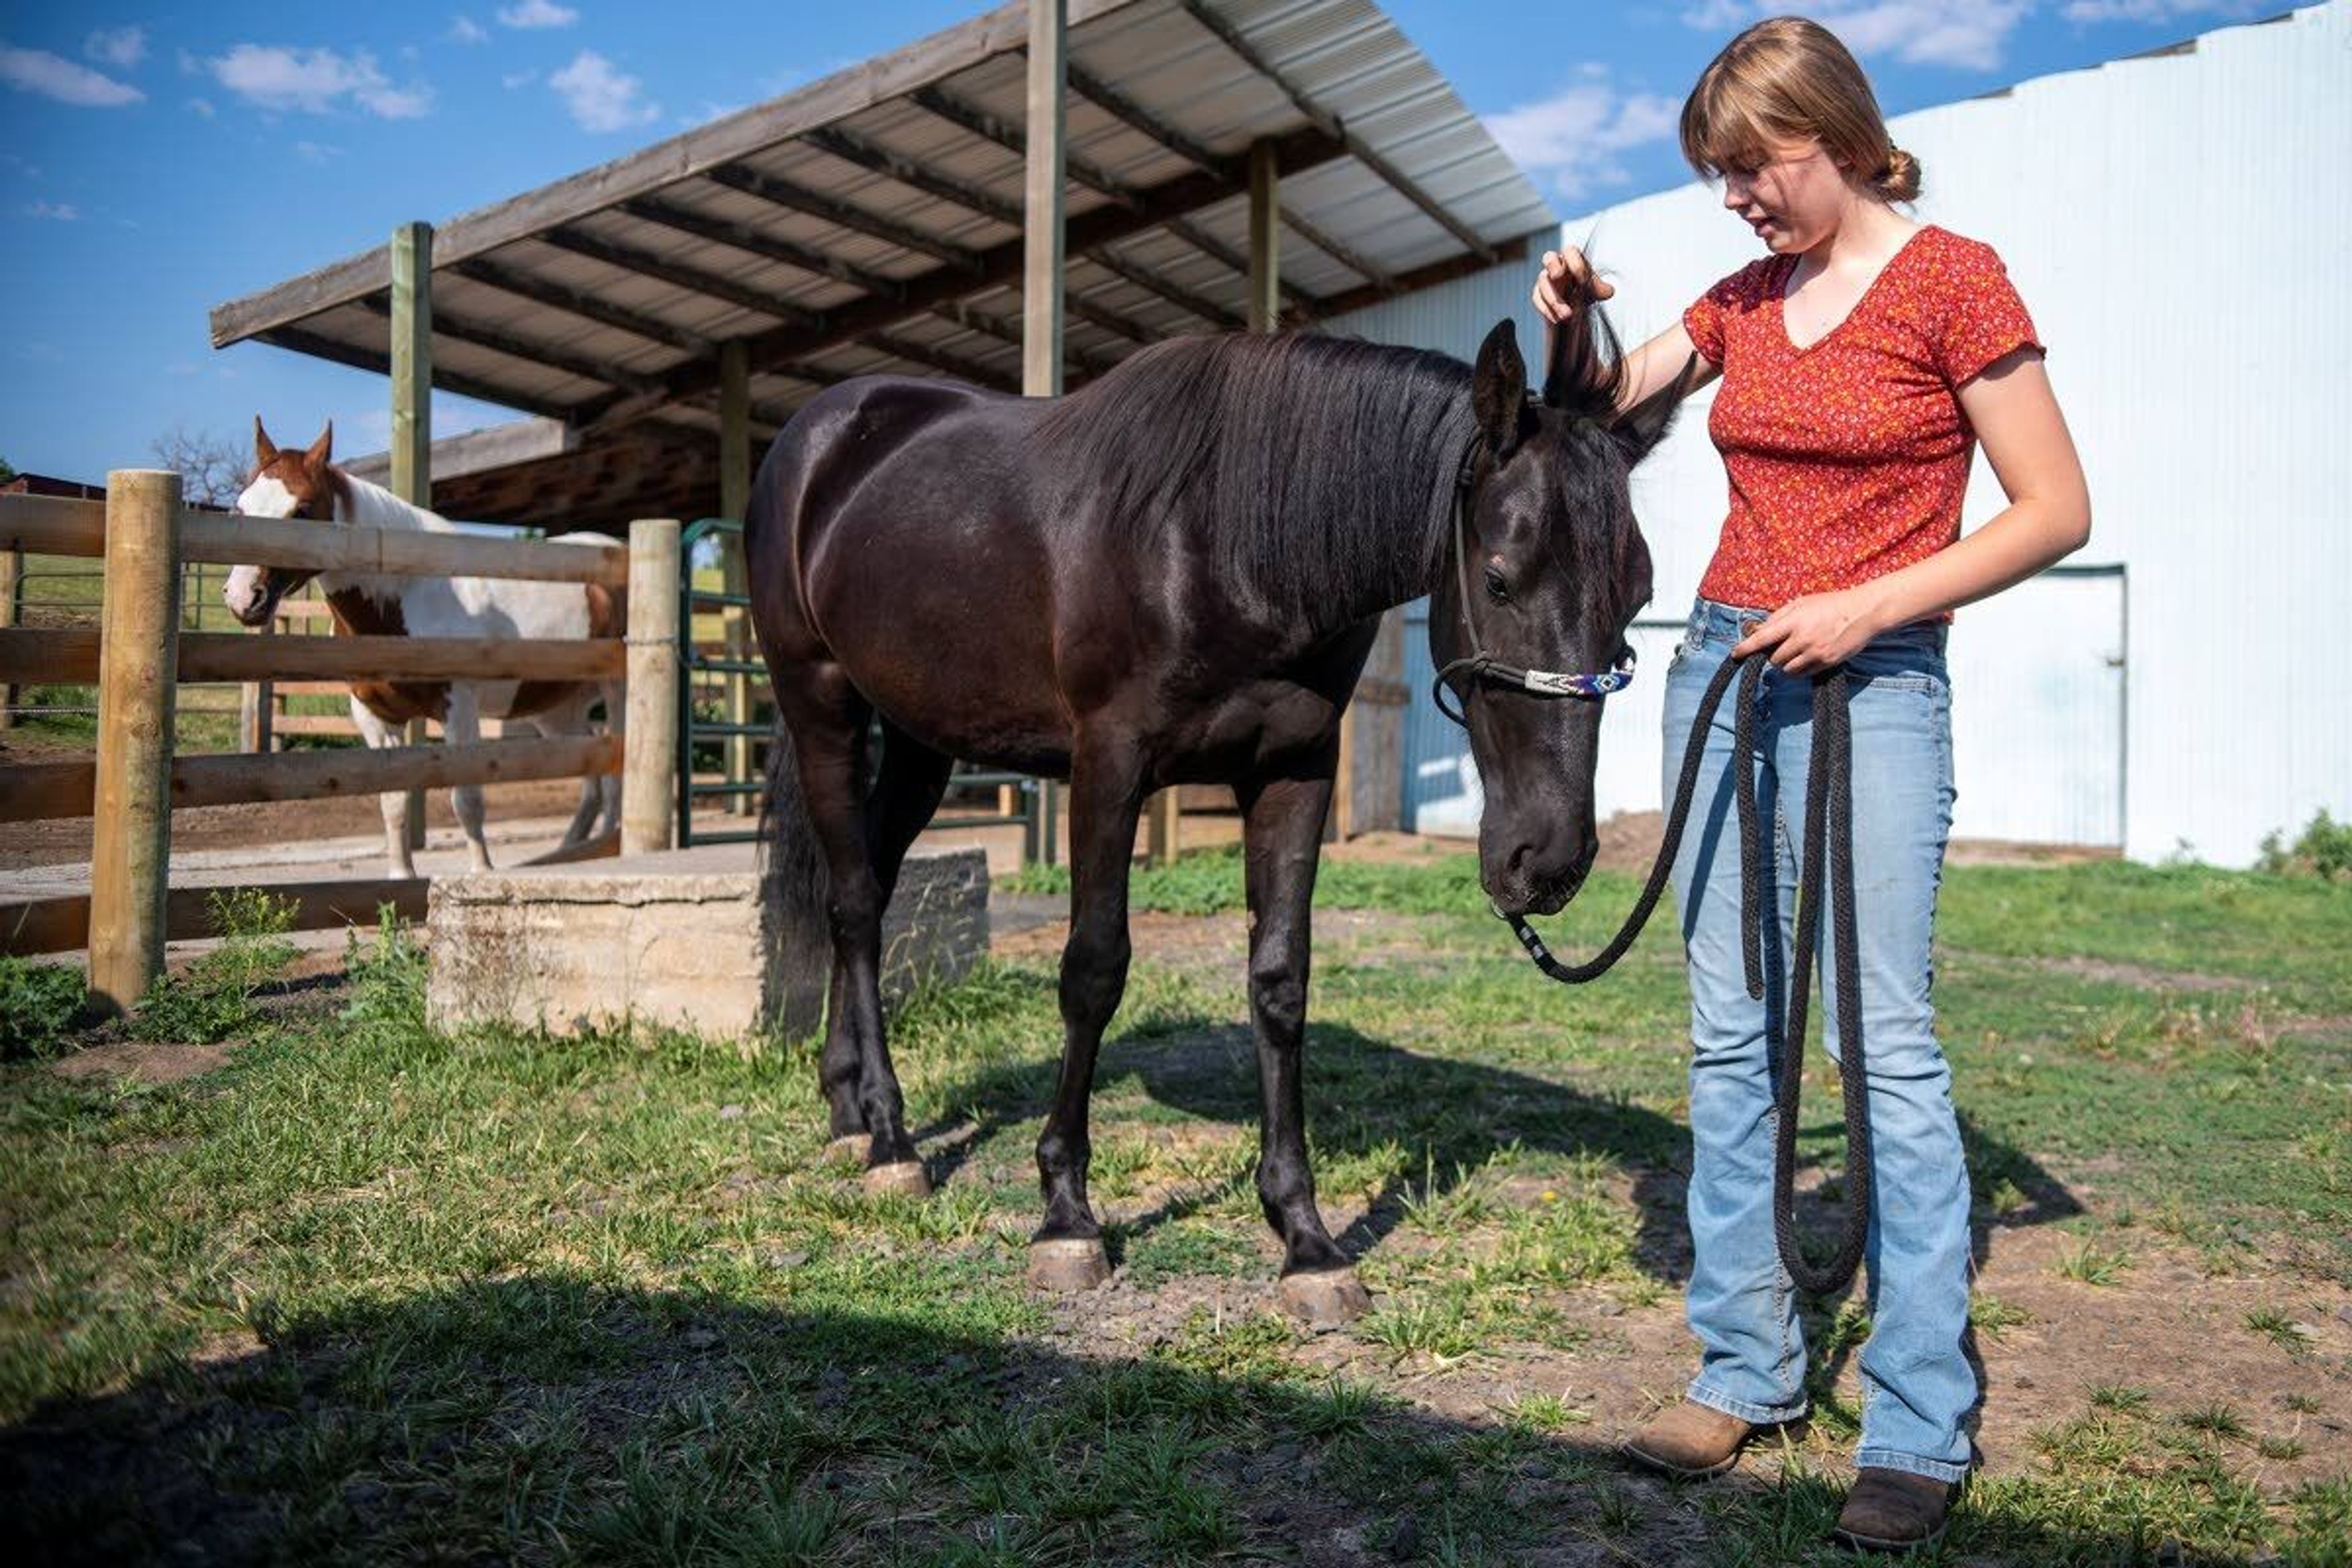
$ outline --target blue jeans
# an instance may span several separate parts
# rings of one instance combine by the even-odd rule
[[[1855,897],[1874,1195],[1865,1255],[1872,1332],[1859,1357],[1864,1400],[1857,1463],[1956,1481],[1966,1474],[1972,1448],[1965,1423],[1979,1391],[1962,1343],[1969,1307],[1969,1192],[1946,1061],[1935,1037],[1930,993],[1932,925],[1954,795],[1943,626],[1916,626],[1881,636],[1850,662]],[[1805,1351],[1792,1285],[1778,1257],[1771,1215],[1775,1068],[1766,1049],[1768,1016],[1777,1025],[1787,998],[1811,741],[1811,681],[1768,669],[1759,692],[1758,743],[1764,861],[1778,897],[1765,904],[1766,998],[1752,1001],[1745,987],[1739,921],[1742,876],[1731,764],[1738,686],[1731,688],[1708,731],[1688,826],[1674,868],[1692,993],[1690,1110],[1695,1157],[1686,1205],[1696,1255],[1686,1311],[1704,1354],[1689,1399],[1755,1423],[1787,1421],[1806,1414]],[[1702,693],[1756,612],[1699,600],[1666,679],[1664,775],[1669,802]],[[1822,921],[1822,1018],[1832,1058],[1838,1052],[1830,931]]]

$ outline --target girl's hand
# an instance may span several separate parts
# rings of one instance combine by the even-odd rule
[[[1849,590],[1801,596],[1779,608],[1731,649],[1735,658],[1769,650],[1772,664],[1790,674],[1806,674],[1847,661],[1882,630],[1877,595],[1866,589]]]
[[[1574,300],[1580,300],[1588,292],[1595,301],[1612,298],[1615,289],[1606,279],[1593,276],[1581,251],[1573,246],[1545,253],[1542,258],[1542,271],[1533,291],[1533,303],[1548,323],[1558,325],[1574,313]]]

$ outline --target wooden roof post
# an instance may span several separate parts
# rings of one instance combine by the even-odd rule
[[[432,505],[430,467],[433,311],[431,295],[433,230],[429,224],[412,222],[397,226],[391,239],[391,489],[403,500],[430,510]],[[425,791],[410,790],[406,796],[406,837],[410,850],[423,849],[425,839]],[[407,744],[421,745],[426,741],[425,721],[415,720],[408,725]]]
[[[749,357],[746,344],[739,338],[719,344],[719,516],[740,523],[745,519],[751,477]],[[740,596],[748,590],[741,534],[723,531],[719,537],[723,592]],[[729,724],[747,727],[753,720],[752,685],[747,675],[732,670],[725,677],[726,710]],[[751,645],[746,609],[731,604],[722,609],[723,642],[729,660],[748,660]],[[753,758],[751,737],[740,731],[729,734],[724,748],[726,782],[738,785],[751,783]],[[755,816],[759,808],[755,796],[744,792],[726,797],[728,810],[737,816]],[[691,573],[691,562],[682,564],[680,571]],[[690,621],[682,635],[692,637]]]
[[[1062,391],[1064,266],[1065,94],[1066,80],[1066,0],[1029,0],[1027,64],[1023,335],[1023,391],[1025,396],[1057,397]],[[1053,779],[1039,779],[1035,806],[1046,826],[1037,836],[1042,861],[1051,865],[1057,858]]]
[[[1062,389],[1064,260],[1065,96],[1066,75],[1066,0],[1030,0],[1027,61],[1024,323],[1024,394],[1032,396],[1058,396]]]
[[[1248,157],[1249,190],[1249,224],[1247,330],[1253,332],[1270,332],[1277,327],[1280,309],[1278,173],[1276,146],[1271,141],[1260,140],[1250,146]]]

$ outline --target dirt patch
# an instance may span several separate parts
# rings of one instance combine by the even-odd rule
[[[148,1085],[176,1083],[216,1070],[227,1064],[230,1050],[226,1045],[169,1044],[121,1041],[91,1046],[50,1064],[52,1072],[79,1080],[110,1076]]]
[[[2207,994],[2247,989],[2248,981],[2194,973],[2168,971],[2137,964],[2073,955],[2058,957],[2031,958],[2015,961],[2035,969],[2095,982],[2118,984],[2147,991]]]

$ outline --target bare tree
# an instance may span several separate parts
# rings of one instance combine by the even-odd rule
[[[192,432],[183,426],[177,426],[151,443],[150,451],[162,466],[179,472],[184,479],[184,499],[190,504],[226,508],[231,506],[241,492],[251,464],[247,453],[236,441],[209,431]]]

